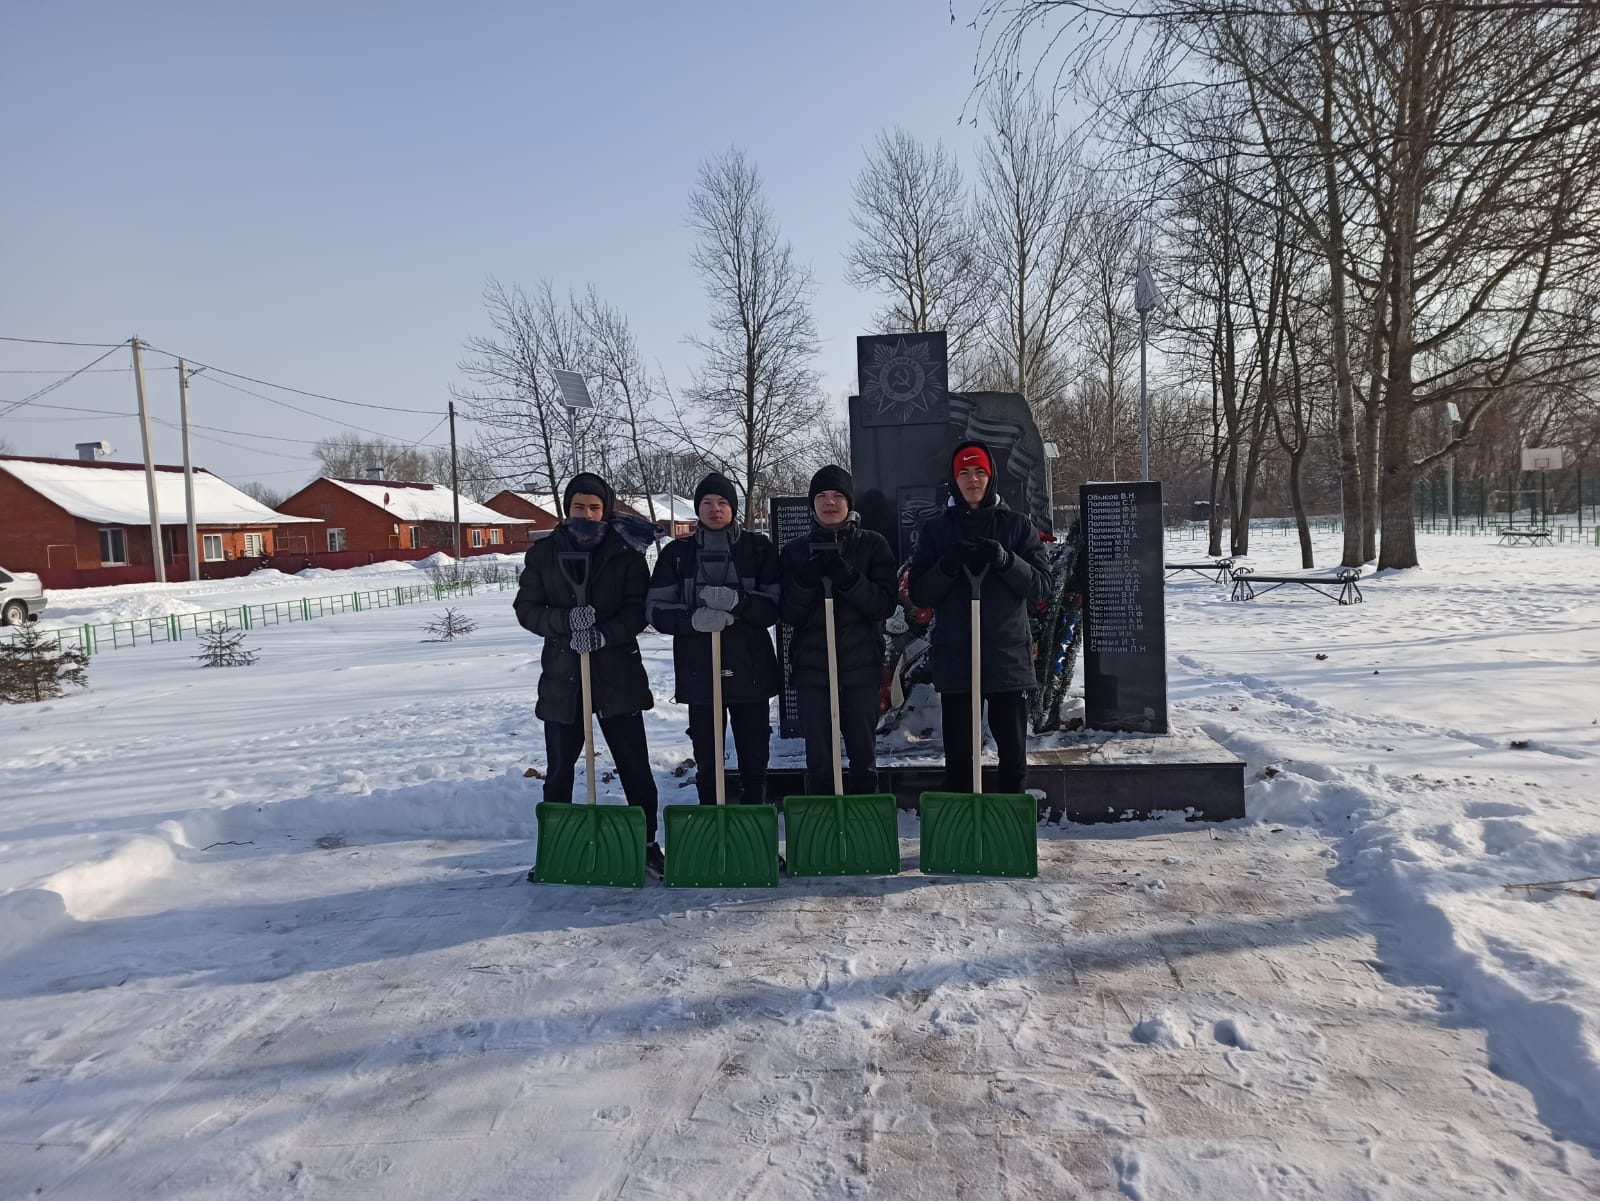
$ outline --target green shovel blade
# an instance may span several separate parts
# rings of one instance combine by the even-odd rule
[[[642,888],[644,883],[646,822],[643,809],[632,806],[601,805],[543,802],[536,806],[538,833],[534,876],[536,883],[549,883]]]
[[[776,887],[778,883],[778,819],[776,806],[768,804],[749,805],[671,805],[662,809],[662,822],[666,838],[664,884],[669,887]]]
[[[983,794],[924,791],[920,799],[921,821],[921,870],[924,874],[1037,877],[1037,800],[1029,794]]]
[[[862,794],[839,796],[791,796],[784,799],[784,813],[788,869],[790,876],[895,875],[901,870],[896,804],[893,794]]]

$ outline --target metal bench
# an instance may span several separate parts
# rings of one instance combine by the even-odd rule
[[[1498,529],[1499,545],[1552,545],[1550,528],[1544,527],[1519,526],[1509,526]]]
[[[1234,570],[1231,598],[1235,602],[1253,600],[1260,594],[1287,585],[1302,585],[1343,605],[1363,603],[1363,597],[1357,582],[1362,574],[1359,568],[1341,567],[1330,573],[1318,575],[1272,575],[1258,574],[1249,567],[1239,567]]]
[[[1178,563],[1167,563],[1164,567],[1168,580],[1183,572],[1190,572],[1210,578],[1216,582],[1232,582],[1236,559],[1229,557],[1224,557],[1212,560]]]

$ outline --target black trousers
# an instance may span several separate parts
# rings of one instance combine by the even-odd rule
[[[725,728],[731,726],[741,786],[740,798],[728,797],[728,803],[766,803],[766,781],[770,751],[770,702],[725,704]],[[697,766],[696,781],[699,804],[716,804],[714,726],[711,705],[690,704],[689,709],[689,733]]]
[[[657,842],[658,808],[657,786],[650,766],[642,712],[598,718],[600,730],[610,751],[628,803],[644,810],[648,842]],[[546,722],[544,726],[547,757],[547,773],[543,793],[544,801],[571,803],[573,796],[576,761],[584,753],[585,739],[581,722],[566,723]]]
[[[873,684],[842,686],[840,690],[840,727],[843,750],[848,758],[849,768],[845,778],[846,792],[852,794],[869,794],[878,792],[878,775],[876,769],[876,730],[879,714],[879,688]],[[801,687],[798,691],[798,706],[806,753],[806,790],[809,795],[834,795],[829,690],[825,687]]]
[[[998,792],[1019,793],[1026,788],[1026,738],[1028,715],[1028,693],[1019,691],[982,694],[987,707],[987,721],[998,751]],[[971,693],[967,692],[941,692],[943,738],[945,751],[945,787],[947,791],[970,792],[972,783]]]

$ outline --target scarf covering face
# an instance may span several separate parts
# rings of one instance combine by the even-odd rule
[[[607,524],[582,518],[569,517],[564,519],[562,524],[571,540],[580,550],[591,551],[597,547],[604,538],[608,528]]]
[[[732,557],[733,545],[737,538],[737,523],[732,523],[723,530],[713,531],[700,526],[695,534],[698,551],[697,558],[697,582],[701,585],[737,587],[739,583],[737,570]],[[708,557],[714,559],[718,556],[722,558],[721,571],[717,570],[716,565],[707,563]],[[712,578],[713,574],[722,578]]]

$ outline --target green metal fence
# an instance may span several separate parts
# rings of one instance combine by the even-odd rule
[[[1586,526],[1562,521],[1554,516],[1547,526],[1552,543],[1600,546],[1600,528],[1592,523]],[[1482,527],[1477,525],[1459,524],[1452,530],[1441,524],[1436,528],[1420,523],[1416,527],[1418,533],[1499,540],[1502,526],[1509,523]],[[1254,518],[1251,523],[1251,536],[1293,536],[1298,532],[1293,518]],[[1205,522],[1168,526],[1165,532],[1168,541],[1206,541],[1210,533]],[[1343,528],[1340,517],[1316,517],[1307,520],[1312,533],[1337,533]],[[1224,544],[1228,526],[1224,524]]]
[[[347,613],[357,613],[473,594],[478,586],[498,585],[500,591],[517,585],[517,575],[501,573],[490,579],[469,579],[248,604],[207,611],[40,630],[60,644],[92,654],[146,644],[181,642],[221,627],[246,630],[307,621]],[[17,632],[6,629],[0,635],[15,639]]]

